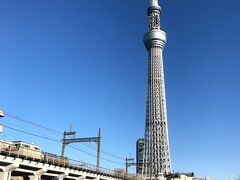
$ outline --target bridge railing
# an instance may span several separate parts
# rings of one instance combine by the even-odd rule
[[[46,163],[56,165],[67,167],[80,170],[83,171],[101,174],[126,180],[145,180],[144,176],[125,174],[127,173],[121,172],[116,172],[112,170],[105,168],[101,167],[97,168],[97,166],[81,161],[69,159],[67,158],[63,158],[53,154],[49,153],[42,152],[41,150],[36,150],[25,147],[19,147],[15,145],[10,142],[0,141],[0,154],[14,157],[18,157],[24,159],[28,159]]]
[[[95,171],[93,172],[108,174],[113,175],[114,173],[115,172],[111,170],[106,168],[101,167],[97,168],[97,166],[87,163],[86,163],[82,161],[80,161],[69,159],[69,166],[71,167],[80,169],[88,171]]]

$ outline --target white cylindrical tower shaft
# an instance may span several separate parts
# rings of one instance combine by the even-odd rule
[[[158,6],[158,0],[150,0],[150,5],[153,6]]]

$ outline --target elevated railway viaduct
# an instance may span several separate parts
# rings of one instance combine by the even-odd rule
[[[16,176],[24,180],[131,180],[144,179],[141,177],[131,175],[121,174],[117,174],[110,170],[103,168],[101,168],[97,171],[94,166],[86,164],[83,166],[77,161],[72,161],[70,165],[63,166],[61,165],[57,165],[53,163],[46,163],[19,157],[14,157],[6,155],[0,155],[0,180],[17,180]]]

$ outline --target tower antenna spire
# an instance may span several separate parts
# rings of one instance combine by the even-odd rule
[[[144,144],[143,167],[143,174],[149,179],[159,180],[171,172],[170,152],[168,136],[167,115],[166,101],[165,90],[164,73],[163,66],[163,51],[166,41],[166,33],[160,29],[160,19],[161,9],[158,4],[158,0],[150,0],[150,6],[147,12],[148,16],[148,20],[149,30],[144,36],[144,42],[149,55],[148,62],[148,89],[146,113],[145,136]]]
[[[158,6],[158,0],[150,0],[150,5],[153,6]]]

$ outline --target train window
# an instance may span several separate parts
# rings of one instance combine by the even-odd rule
[[[34,147],[34,150],[40,150],[40,148],[36,147]]]
[[[22,146],[26,148],[30,148],[30,146],[28,145],[22,144]]]
[[[20,146],[20,144],[15,144],[15,147],[19,148]]]

